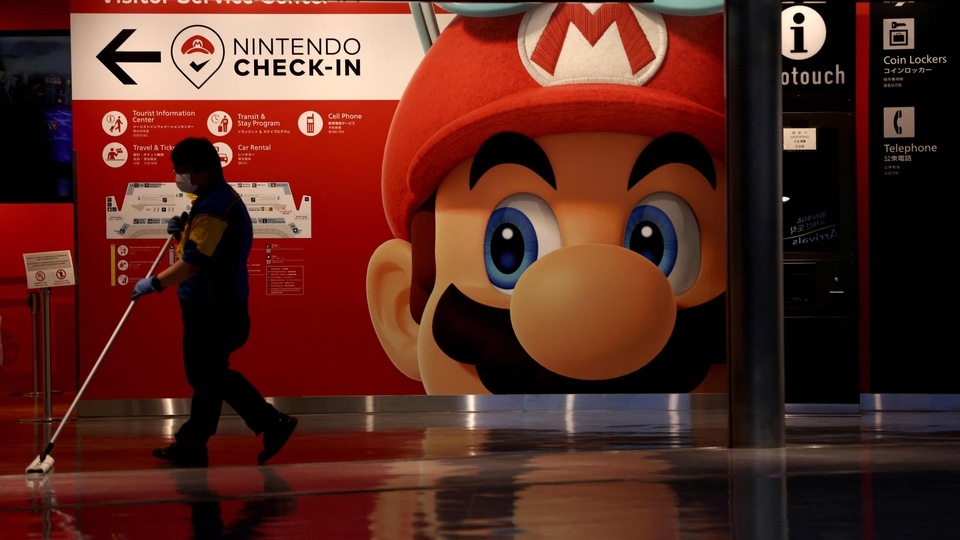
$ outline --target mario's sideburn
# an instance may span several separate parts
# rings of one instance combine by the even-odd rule
[[[613,393],[725,391],[726,190],[722,15],[688,16],[662,14],[624,3],[591,5],[539,4],[522,13],[493,17],[456,17],[427,53],[399,102],[385,147],[382,182],[383,208],[395,237],[377,248],[368,265],[367,298],[372,322],[384,350],[401,373],[422,382],[428,394]]]

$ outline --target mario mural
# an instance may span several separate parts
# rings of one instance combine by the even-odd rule
[[[422,382],[427,394],[650,393],[726,391],[726,310],[727,264],[723,7],[691,14],[650,4],[558,4],[515,5],[511,12],[455,17],[428,51],[401,98],[387,138],[382,173],[382,195],[386,217],[394,235],[373,253],[367,269],[367,301],[372,322],[385,353],[402,373]]]

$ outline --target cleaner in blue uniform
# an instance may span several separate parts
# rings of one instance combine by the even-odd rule
[[[196,196],[190,213],[170,219],[167,231],[178,240],[178,257],[175,263],[157,274],[136,283],[132,295],[133,299],[176,285],[182,314],[184,363],[187,379],[193,390],[189,419],[176,431],[174,444],[153,450],[153,456],[180,466],[204,466],[208,464],[207,441],[217,430],[223,402],[229,403],[254,433],[263,435],[263,449],[258,456],[258,464],[264,464],[284,446],[297,425],[297,419],[279,411],[268,402],[245,376],[230,367],[229,355],[244,345],[251,331],[248,307],[249,289],[247,263],[253,237],[251,218],[239,194],[226,182],[217,148],[206,138],[187,138],[177,144],[170,154],[177,185],[182,191]]]

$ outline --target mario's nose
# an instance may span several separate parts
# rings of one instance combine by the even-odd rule
[[[663,273],[652,263],[636,253],[618,246],[592,244],[567,247],[550,253],[528,268],[516,285],[511,302],[511,318],[515,333],[528,354],[546,368],[560,375],[583,380],[604,380],[628,374],[642,367],[658,355],[669,339],[676,320],[676,305],[672,289]]]

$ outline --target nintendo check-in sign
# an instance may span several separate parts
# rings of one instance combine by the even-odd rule
[[[71,18],[71,55],[73,59],[73,100],[125,99],[134,100],[239,100],[252,99],[397,100],[424,55],[415,26],[408,15],[316,14],[256,14],[108,14],[74,13]]]
[[[28,288],[33,289],[73,285],[75,284],[74,270],[70,250],[56,251],[32,253],[24,253],[24,259]]]

